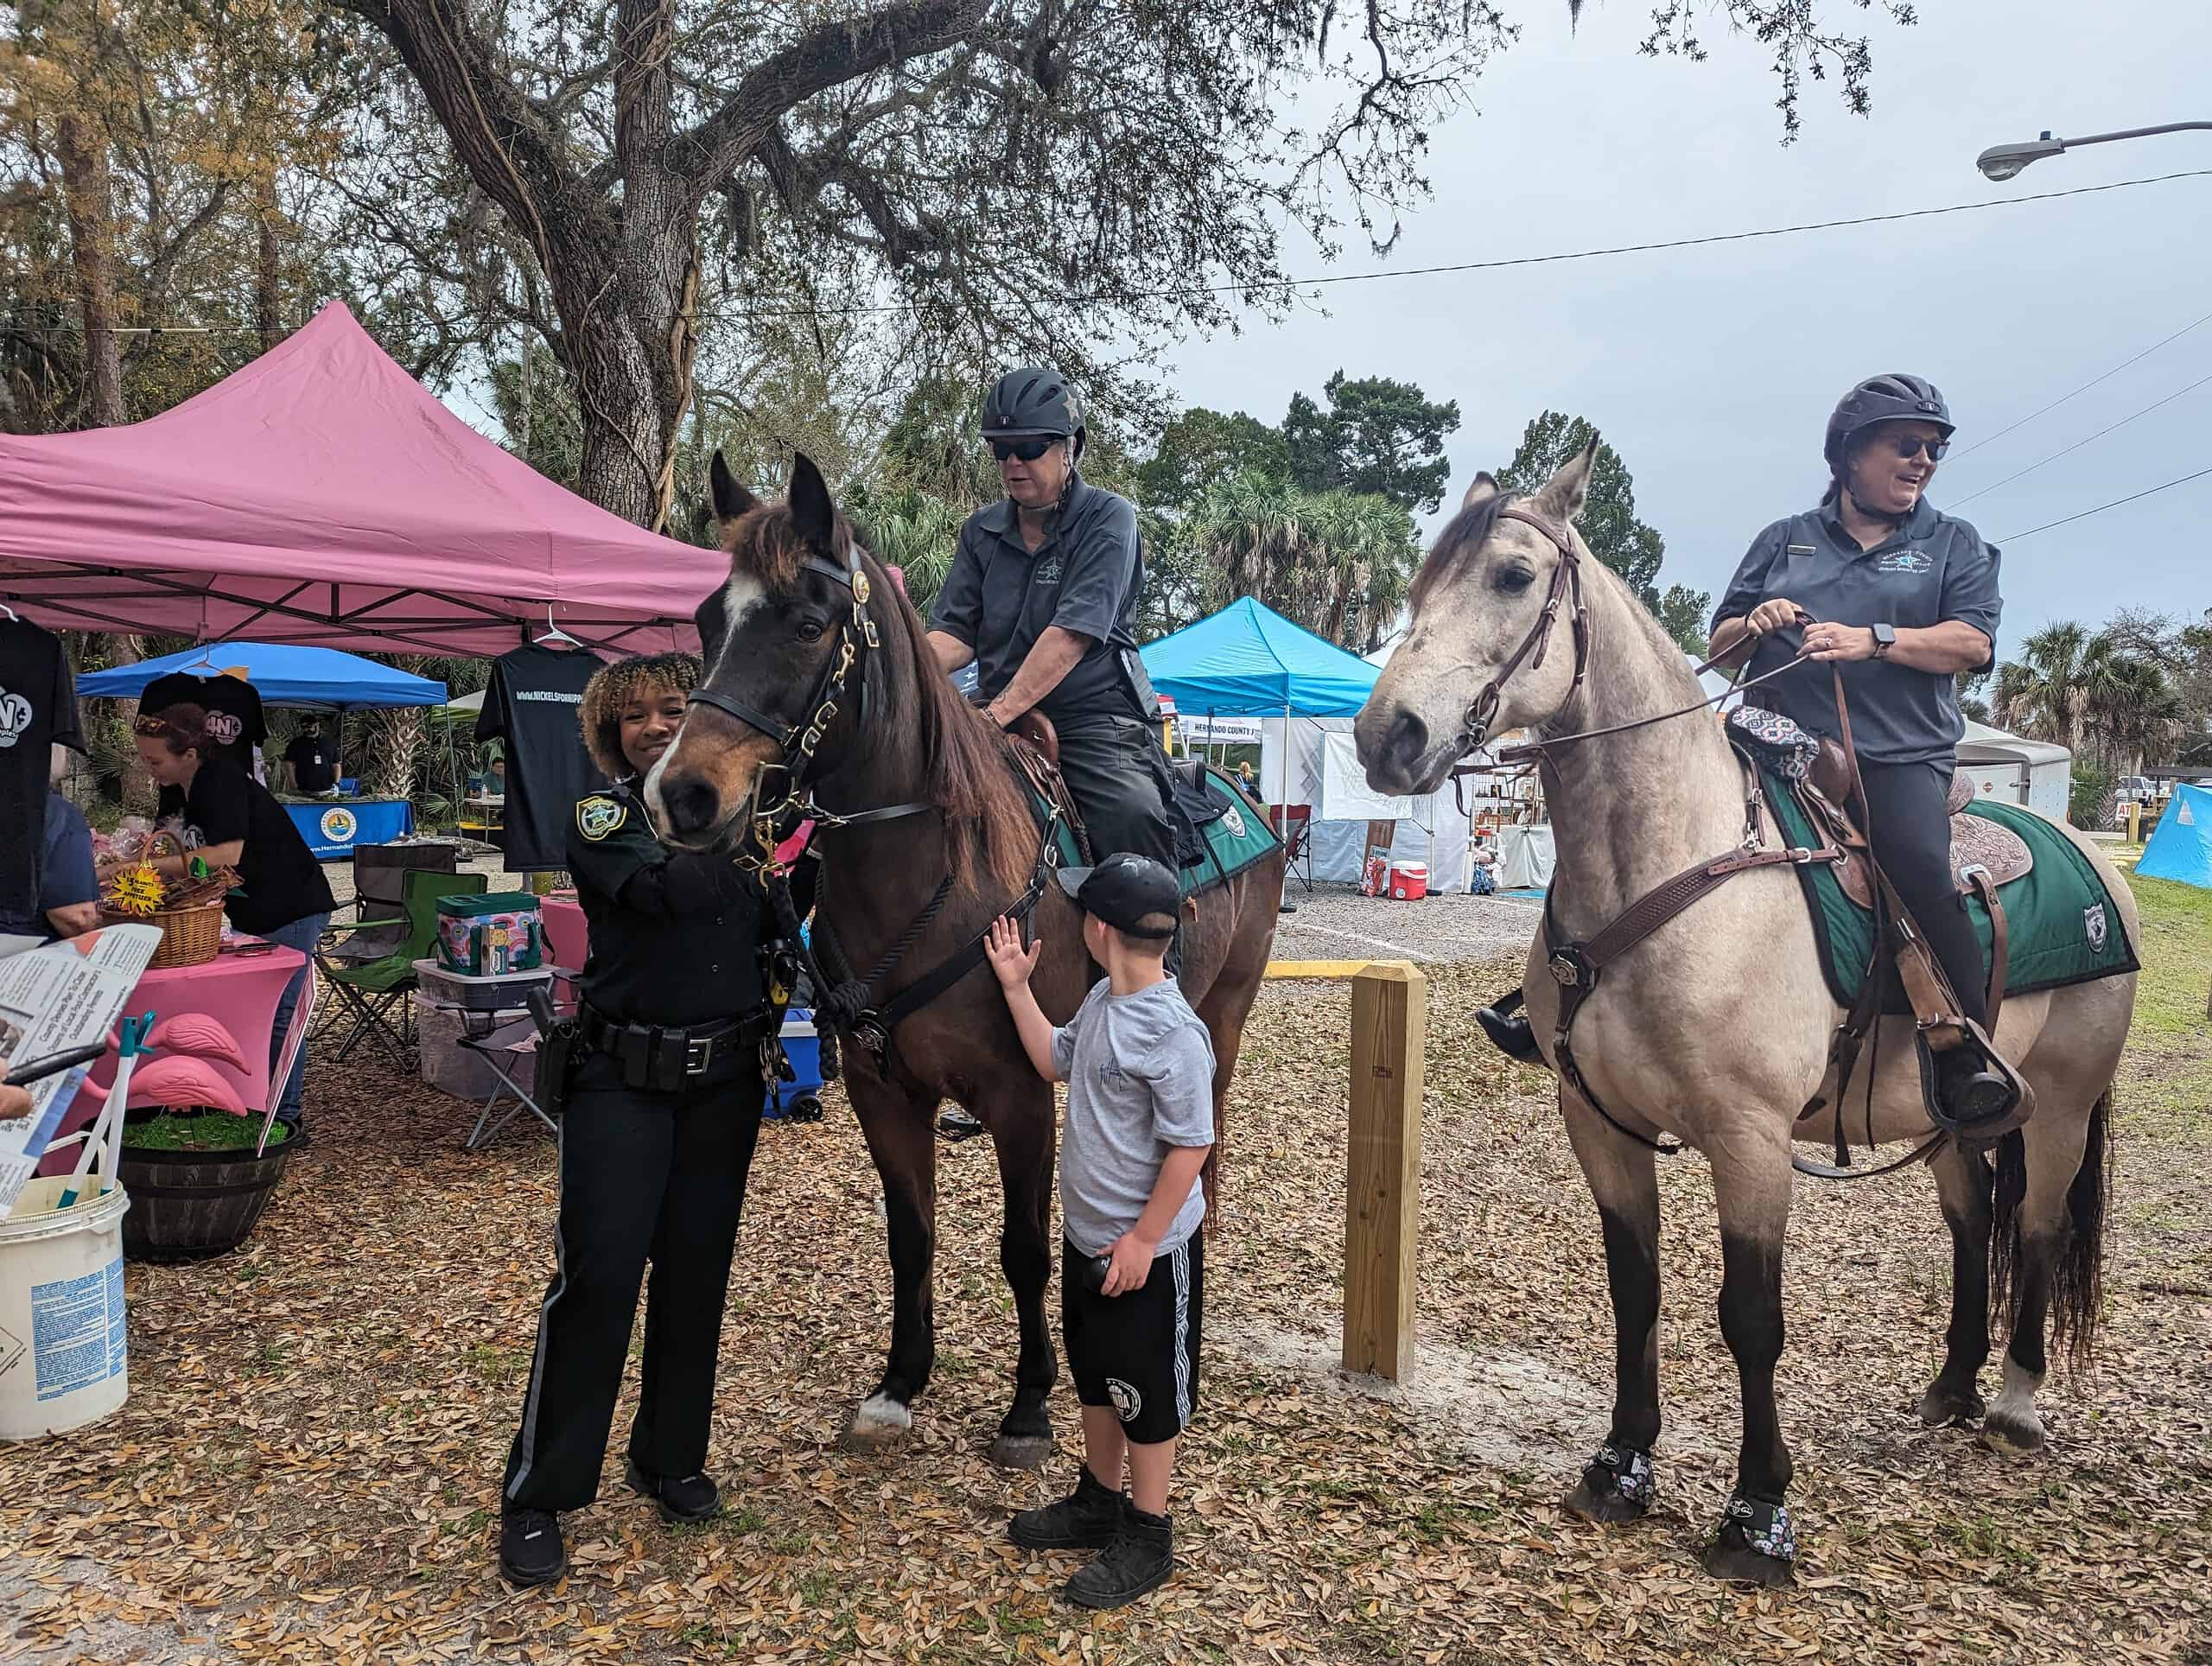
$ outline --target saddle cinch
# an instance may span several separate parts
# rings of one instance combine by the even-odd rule
[[[1937,1103],[1936,1056],[1962,1046],[1979,1054],[1985,1067],[2005,1078],[2018,1097],[2012,1111],[1972,1129],[1976,1142],[1993,1140],[2025,1124],[2034,1114],[2033,1090],[1994,1048],[1988,1033],[1964,1016],[1946,977],[1909,912],[1870,853],[1866,839],[1847,809],[1858,785],[1850,756],[1835,741],[1823,738],[1804,778],[1789,786],[1797,807],[1841,855],[1834,870],[1846,897],[1885,926],[1890,954],[1914,1019],[1924,1092],[1931,1106]],[[2001,892],[2032,872],[2035,854],[2025,841],[2005,826],[1965,812],[1976,796],[1972,780],[1961,772],[1954,774],[1948,797],[1951,869],[1957,893],[1980,900],[1987,914],[1992,938],[1985,1006],[1991,1032],[1996,1027],[2006,990],[2010,933]],[[1871,967],[1831,1043],[1828,1068],[1820,1089],[1801,1111],[1801,1122],[1819,1114],[1847,1091],[1865,1040],[1882,1015],[1884,981]]]

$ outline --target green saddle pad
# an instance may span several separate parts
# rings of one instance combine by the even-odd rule
[[[1966,812],[1997,823],[2021,836],[2033,854],[2030,873],[2002,887],[1999,894],[2008,925],[2008,994],[2022,994],[2135,971],[2139,965],[2122,927],[2121,913],[2090,862],[2060,829],[2040,816],[2017,805],[1977,797]],[[1848,1008],[1858,997],[1874,945],[1872,912],[1852,901],[1831,863],[1808,863],[1796,869],[1806,895],[1832,995],[1839,1005]],[[1766,797],[1787,844],[1808,847],[1822,842],[1783,779],[1763,771]],[[1977,896],[1965,902],[1980,947],[1986,979],[1993,937],[1988,912]],[[1909,1009],[1893,984],[1884,1010],[1901,1014]]]
[[[1221,885],[1277,849],[1281,843],[1270,824],[1223,775],[1209,766],[1203,770],[1206,794],[1221,812],[1199,829],[1207,853],[1197,862],[1183,865],[1179,874],[1182,894],[1187,897]],[[1062,867],[1081,863],[1073,830],[1063,822],[1055,833]],[[1041,823],[1048,808],[1033,788],[1033,810]]]

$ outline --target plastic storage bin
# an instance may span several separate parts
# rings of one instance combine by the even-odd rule
[[[530,990],[550,982],[554,973],[550,967],[523,971],[476,976],[448,970],[433,957],[414,961],[420,991],[432,1003],[474,1010],[524,1009]]]

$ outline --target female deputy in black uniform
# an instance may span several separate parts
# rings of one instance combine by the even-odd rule
[[[1937,512],[1924,495],[1955,429],[1940,391],[1916,375],[1874,376],[1849,391],[1830,416],[1823,449],[1831,478],[1818,507],[1771,524],[1755,538],[1716,611],[1711,645],[1715,655],[1753,641],[1747,677],[1785,668],[1803,648],[1815,662],[1778,676],[1752,698],[1813,733],[1841,741],[1829,664],[1840,665],[1874,851],[1949,981],[1964,1015],[1986,1028],[1982,952],[1951,874],[1947,798],[1963,728],[1955,674],[1990,664],[1999,618],[1999,555],[1968,523]],[[1939,1054],[1938,1113],[1964,1131],[2011,1112],[2016,1091],[1969,1047]],[[1800,626],[1801,607],[1815,622]]]
[[[716,1485],[704,1473],[718,1346],[734,1243],[764,1100],[763,1042],[778,1027],[766,997],[760,956],[774,927],[761,887],[724,858],[669,852],[654,837],[633,786],[674,740],[700,667],[690,655],[664,654],[612,664],[590,679],[579,711],[589,751],[614,786],[577,803],[566,850],[591,933],[575,1040],[562,1094],[556,1270],[544,1300],[528,1389],[504,1485],[500,1570],[518,1585],[550,1582],[566,1568],[556,1512],[588,1505],[595,1497],[645,1262],[652,1261],[639,1410],[628,1440],[625,1478],[671,1521],[704,1519],[720,1508]]]

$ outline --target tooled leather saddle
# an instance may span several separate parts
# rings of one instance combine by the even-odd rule
[[[2033,868],[2033,852],[2019,836],[1998,823],[1964,813],[1975,797],[1973,781],[1961,773],[1954,774],[1947,809],[1950,816],[1950,862],[1956,888],[1962,895],[1980,893],[1984,877],[1991,892],[2026,875]],[[1798,797],[1810,816],[1848,855],[1835,869],[1846,893],[1862,909],[1872,906],[1873,886],[1864,834],[1847,809],[1853,789],[1850,760],[1835,741],[1823,738],[1807,780],[1799,785]]]

